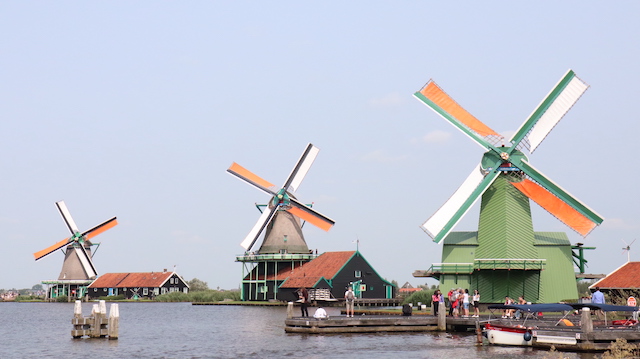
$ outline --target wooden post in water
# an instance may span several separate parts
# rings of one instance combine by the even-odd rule
[[[287,319],[289,319],[293,318],[293,313],[294,307],[293,302],[288,302],[287,307]]]
[[[443,302],[439,302],[438,305],[439,305],[438,310],[437,329],[440,331],[446,331],[446,308]]]
[[[118,304],[113,303],[115,304],[111,304],[108,321],[108,336],[110,340],[118,340],[119,322],[119,309]]]
[[[482,334],[482,330],[479,321],[480,320],[476,320],[475,325],[476,327],[477,343],[481,344],[483,343]]]
[[[589,333],[593,332],[593,324],[591,316],[591,312],[590,308],[586,307],[582,307],[581,318],[581,328],[583,333]]]
[[[80,300],[76,300],[75,302],[74,309],[74,318],[82,318],[82,304]]]

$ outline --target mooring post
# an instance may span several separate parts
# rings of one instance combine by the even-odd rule
[[[591,316],[591,312],[590,308],[586,307],[582,307],[581,318],[581,328],[583,333],[589,333],[593,332],[593,324]]]
[[[288,302],[287,307],[287,319],[289,319],[293,318],[293,306],[294,308],[293,302]]]
[[[482,330],[478,319],[475,323],[477,339],[477,343],[482,344],[483,342]]]
[[[443,302],[439,302],[437,323],[437,329],[440,331],[446,331],[446,310],[445,306]]]
[[[74,318],[82,318],[82,304],[80,300],[76,300],[75,302],[74,309]]]
[[[119,309],[118,304],[113,303],[115,304],[111,304],[108,321],[108,338],[111,340],[118,340],[119,320]]]
[[[100,308],[98,304],[93,304],[92,309],[91,316],[93,323],[90,329],[90,333],[89,337],[94,338],[96,338],[100,336]]]

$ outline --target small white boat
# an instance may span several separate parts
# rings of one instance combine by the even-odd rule
[[[557,304],[552,304],[505,305],[499,304],[489,306],[489,310],[517,310],[522,314],[523,320],[514,321],[501,319],[491,320],[484,324],[484,335],[491,344],[500,345],[523,346],[531,346],[539,325],[531,325],[531,319],[541,312],[565,312],[570,313],[575,309],[567,304]],[[565,320],[563,316],[563,318],[552,323],[546,323],[550,326],[557,325]],[[536,324],[542,323],[537,320]]]
[[[533,328],[528,328],[521,325],[503,325],[489,322],[484,324],[484,331],[489,343],[499,345],[531,346],[533,337],[532,332]]]

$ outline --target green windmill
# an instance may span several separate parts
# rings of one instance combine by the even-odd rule
[[[435,264],[427,271],[418,271],[413,275],[439,278],[441,289],[458,288],[480,289],[482,302],[501,302],[505,296],[516,297],[522,295],[530,302],[551,302],[577,298],[571,245],[565,232],[534,232],[531,218],[530,199],[584,237],[602,222],[603,218],[551,180],[531,164],[523,151],[528,150],[531,154],[587,89],[588,85],[578,78],[570,69],[520,127],[509,141],[467,112],[450,97],[432,80],[413,95],[481,146],[486,151],[480,162],[454,194],[421,227],[438,243],[443,243],[442,263]],[[478,232],[451,232],[454,227],[474,204],[482,197]]]

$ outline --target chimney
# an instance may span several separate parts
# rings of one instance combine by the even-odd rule
[[[163,272],[166,273],[167,271],[166,267],[165,269],[164,267]]]

